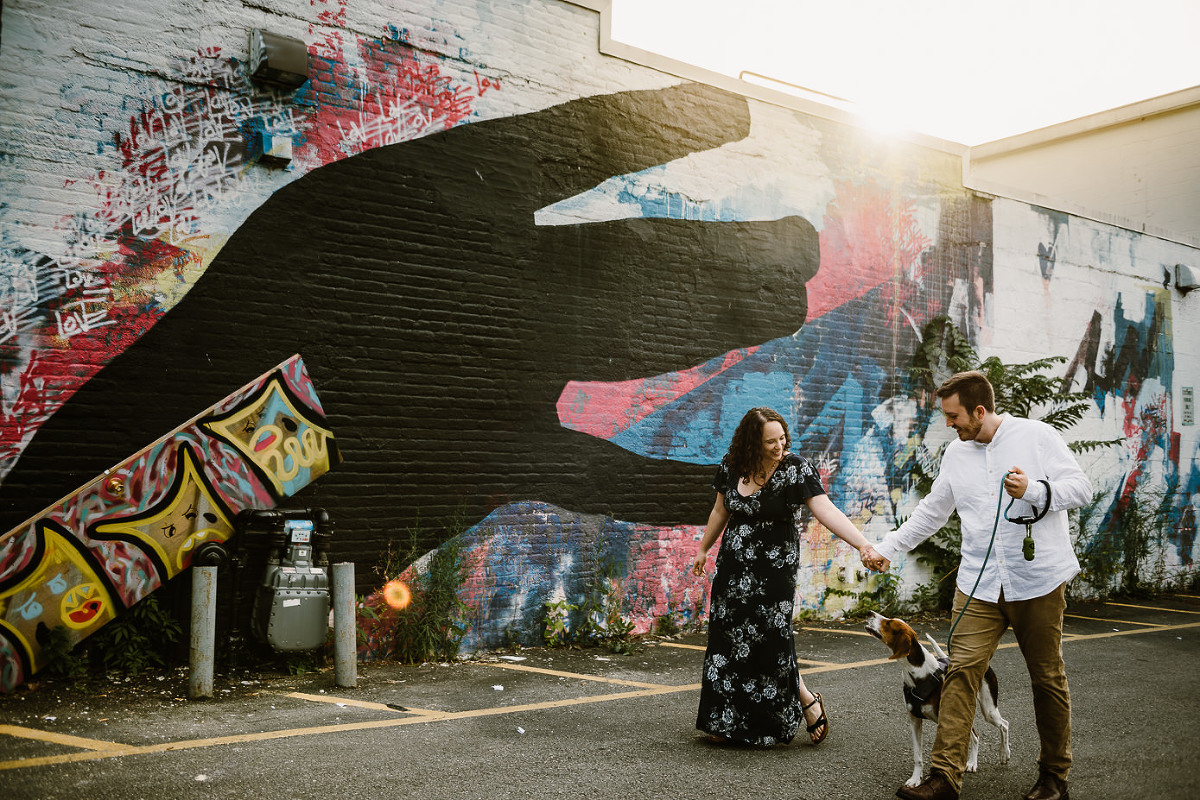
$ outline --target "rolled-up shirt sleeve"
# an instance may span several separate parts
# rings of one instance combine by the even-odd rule
[[[1093,490],[1090,480],[1080,468],[1074,456],[1061,437],[1054,435],[1043,435],[1037,440],[1038,460],[1046,477],[1039,479],[1032,476],[1020,501],[1028,504],[1032,513],[1041,514],[1078,508],[1091,502]],[[1046,508],[1047,484],[1050,488],[1050,508]]]
[[[1062,511],[1081,507],[1092,501],[1093,489],[1090,480],[1081,469],[1066,443],[1058,436],[1043,436],[1039,441],[1042,461],[1051,489],[1050,511]],[[1045,490],[1039,483],[1039,488]],[[1040,501],[1044,503],[1044,496]]]

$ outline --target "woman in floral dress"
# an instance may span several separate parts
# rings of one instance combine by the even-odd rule
[[[797,514],[804,504],[823,526],[858,550],[865,564],[878,558],[864,536],[828,498],[811,463],[789,452],[790,438],[783,416],[768,408],[754,408],[741,420],[715,478],[716,500],[693,563],[694,574],[703,576],[709,550],[723,532],[724,536],[717,558],[711,593],[709,639],[704,664],[697,727],[717,743],[729,740],[764,746],[791,741],[803,721],[814,745],[822,742],[830,727],[820,695],[809,691],[799,674],[792,627],[799,554]]]

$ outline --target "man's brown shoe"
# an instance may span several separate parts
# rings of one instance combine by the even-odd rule
[[[1042,772],[1030,792],[1025,795],[1024,800],[1069,800],[1067,782],[1047,772]]]
[[[959,792],[954,789],[948,779],[939,771],[931,771],[930,775],[926,780],[916,787],[901,787],[895,795],[906,800],[959,800]]]

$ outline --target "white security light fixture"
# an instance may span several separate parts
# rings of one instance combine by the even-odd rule
[[[273,33],[259,29],[251,29],[250,34],[250,72],[253,80],[295,90],[308,80],[308,52],[305,44],[302,40]]]
[[[1175,264],[1175,287],[1182,292],[1185,293],[1195,289],[1200,288],[1200,272],[1186,265],[1180,264]]]

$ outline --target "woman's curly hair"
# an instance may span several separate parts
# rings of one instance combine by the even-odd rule
[[[747,412],[740,422],[733,435],[727,458],[727,466],[731,474],[739,478],[749,479],[752,473],[757,470],[762,459],[763,439],[763,429],[768,422],[777,422],[781,424],[785,437],[784,449],[786,453],[790,448],[791,442],[790,433],[787,423],[779,413],[768,407],[757,407]]]

